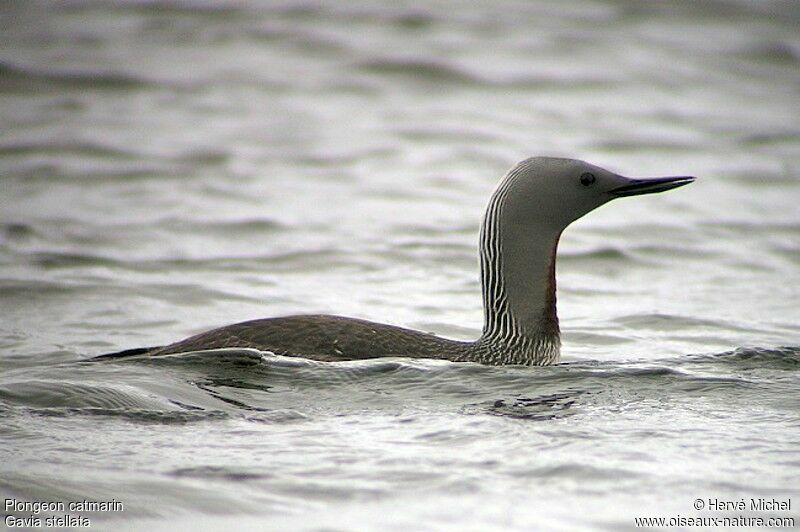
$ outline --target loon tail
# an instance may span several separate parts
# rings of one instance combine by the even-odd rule
[[[115,359],[126,358],[141,355],[146,355],[155,350],[160,348],[160,346],[153,346],[155,347],[136,348],[124,350],[122,351],[104,354],[93,357],[88,360],[97,361]]]

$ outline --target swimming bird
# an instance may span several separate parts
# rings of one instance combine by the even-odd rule
[[[277,354],[326,361],[365,359],[391,356],[469,361],[493,365],[548,365],[559,361],[561,341],[556,306],[556,287],[555,268],[557,247],[561,233],[570,223],[615,198],[667,191],[693,182],[695,177],[628,178],[579,160],[548,157],[533,157],[517,163],[502,179],[489,200],[480,229],[479,248],[484,320],[482,335],[476,341],[458,341],[410,329],[363,320],[332,315],[300,315],[253,320],[220,327],[165,346],[131,349],[98,357],[115,358],[141,355],[155,356],[221,348],[252,348]]]

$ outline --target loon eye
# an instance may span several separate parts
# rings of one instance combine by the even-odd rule
[[[580,177],[580,182],[582,185],[587,187],[593,185],[596,181],[596,177],[593,173],[585,172]]]

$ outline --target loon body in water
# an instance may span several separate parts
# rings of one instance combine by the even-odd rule
[[[695,178],[686,176],[639,179],[627,178],[579,160],[544,157],[533,157],[520,162],[509,171],[491,196],[482,222],[479,243],[484,319],[483,334],[474,342],[457,341],[409,329],[357,319],[328,315],[302,315],[246,321],[211,330],[166,346],[134,349],[99,356],[104,359],[134,356],[154,356],[223,348],[252,348],[287,356],[295,356],[324,361],[337,361],[396,356],[468,361],[494,365],[547,365],[559,361],[560,342],[556,303],[555,265],[557,245],[562,231],[572,222],[614,198],[666,191],[692,182]]]

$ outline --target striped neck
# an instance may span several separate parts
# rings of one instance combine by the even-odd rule
[[[484,327],[480,343],[491,345],[510,351],[549,351],[542,357],[558,357],[559,331],[556,304],[555,257],[560,232],[549,229],[530,227],[514,222],[507,212],[509,192],[521,173],[515,169],[505,177],[492,196],[486,210],[481,229],[480,244],[480,256],[484,313]],[[538,353],[532,352],[522,356],[534,359],[532,363],[548,363],[553,361],[537,360]]]

